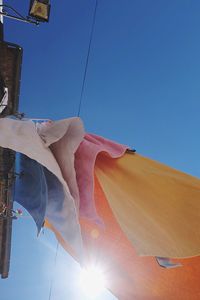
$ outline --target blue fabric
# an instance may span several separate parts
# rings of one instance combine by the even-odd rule
[[[70,229],[69,223],[68,223],[71,218],[71,216],[74,212],[70,211],[70,210],[66,204],[65,197],[66,197],[63,186],[60,182],[55,175],[50,172],[45,168],[44,167],[45,178],[46,176],[46,181],[48,189],[48,203],[46,211],[46,217],[48,220],[61,235],[67,242],[69,239],[69,235],[71,240],[73,240],[74,231]],[[72,200],[73,202],[73,197]]]
[[[48,193],[48,197],[47,214],[47,218],[51,220],[54,224],[58,222],[60,222],[61,214],[63,210],[63,205],[65,196],[63,188],[63,186],[54,174],[53,174],[44,167],[44,172],[46,180],[47,187]]]
[[[66,211],[66,207],[64,207],[65,200],[65,195],[64,191],[63,186],[54,174],[53,174],[39,163],[20,153],[18,164],[18,172],[22,174],[17,177],[15,188],[15,195],[14,200],[23,206],[30,214],[33,218],[36,224],[39,233],[43,225],[45,217],[48,218],[52,225],[61,233],[64,238],[66,238],[67,215],[71,211]]]
[[[20,154],[19,161],[19,170],[17,170],[21,175],[17,177],[15,187],[15,193],[14,200],[23,206],[30,214],[33,218],[37,226],[39,232],[43,226],[48,200],[48,192],[46,180],[43,166],[37,162],[22,154]]]
[[[169,258],[160,257],[156,257],[156,259],[158,263],[161,267],[168,268],[172,268],[181,267],[182,265],[181,263],[177,262],[170,261],[172,260]]]

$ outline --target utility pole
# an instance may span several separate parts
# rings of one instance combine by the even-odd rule
[[[3,41],[4,36],[3,31],[3,15],[0,15],[0,41]],[[0,5],[4,5],[3,4],[3,0],[0,0]],[[0,7],[0,12],[2,12],[3,7],[1,6]]]
[[[0,0],[0,118],[12,115],[19,117],[18,109],[20,85],[22,58],[22,47],[18,45],[4,41],[4,25],[3,18],[6,17],[14,20],[36,25],[38,25],[42,22],[49,22],[50,9],[51,5],[49,0],[30,0],[29,16],[25,17],[10,5],[5,5],[2,0]],[[11,249],[12,224],[13,200],[13,195],[15,176],[15,152],[9,149],[0,147],[0,274],[2,278],[7,278],[9,273]]]
[[[12,150],[0,147],[0,274],[2,278],[7,278],[9,272],[11,248],[12,224],[12,218],[9,212],[12,211],[13,205],[13,196],[12,194],[13,190],[15,166],[15,154]],[[22,48],[18,46],[4,41],[4,32],[3,15],[0,14],[0,117],[3,117],[17,113],[19,93],[20,79],[22,56]],[[0,0],[0,12],[3,12],[3,0]]]
[[[0,273],[3,279],[8,277],[10,261],[11,244],[12,226],[12,219],[0,219]],[[12,206],[10,191],[9,187],[11,183],[9,179],[10,175],[7,173],[6,175],[6,165],[10,159],[12,154],[14,153],[7,149],[0,148],[0,196],[1,210],[8,204]],[[3,42],[4,40],[3,15],[0,15],[0,57],[4,56]],[[3,78],[3,68],[1,63],[0,66],[0,81],[1,89],[4,93]],[[0,10],[2,13],[3,7],[3,0],[0,0]],[[10,169],[12,169],[14,165],[10,165]]]
[[[3,15],[0,14],[0,38],[0,42],[3,42],[4,35],[3,28]],[[4,92],[3,87],[1,81],[1,77],[0,80],[0,99],[2,99]],[[3,0],[0,0],[0,13],[2,12],[2,7],[1,5],[3,5]],[[1,52],[0,54],[1,56]]]

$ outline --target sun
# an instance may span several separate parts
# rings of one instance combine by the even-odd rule
[[[94,299],[100,295],[103,291],[105,291],[106,280],[105,279],[105,275],[102,270],[94,266],[89,267],[84,269],[81,269],[80,278],[80,284],[82,291],[83,289],[84,294],[86,294],[88,298],[93,299]]]

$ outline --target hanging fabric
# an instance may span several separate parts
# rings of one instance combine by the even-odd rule
[[[72,118],[54,122],[38,126],[30,120],[17,120],[9,118],[0,119],[0,129],[1,133],[0,138],[0,147],[8,148],[25,155],[34,160],[53,174],[62,185],[65,196],[63,203],[63,209],[60,214],[59,219],[63,225],[61,230],[60,224],[58,229],[62,231],[63,238],[68,241],[74,250],[81,255],[82,251],[82,242],[78,217],[78,204],[79,202],[75,176],[75,170],[72,172],[74,161],[74,153],[78,147],[84,136],[84,131],[82,123],[79,118]],[[59,158],[63,159],[63,163],[59,159],[59,164],[56,158],[60,150],[61,154]],[[71,179],[68,186],[66,179],[71,176]],[[38,228],[41,228],[42,217],[39,221]],[[51,211],[48,207],[48,216],[51,215]],[[77,198],[73,198],[72,195],[77,195]],[[40,169],[40,166],[34,166],[39,169]],[[67,158],[63,157],[66,153]]]

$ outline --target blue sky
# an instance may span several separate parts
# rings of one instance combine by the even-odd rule
[[[200,58],[200,2],[196,0],[99,0],[95,27],[81,111],[86,130],[134,147],[138,152],[188,173],[200,177],[200,164],[199,160],[200,146],[199,138],[200,126],[199,112],[200,108]],[[20,110],[30,117],[59,119],[78,115],[77,114],[95,0],[72,0],[60,1],[52,0],[52,5],[50,23],[37,27],[5,19],[5,40],[21,45],[24,49],[20,102]],[[79,270],[78,266],[59,246],[57,264],[54,263],[56,243],[54,237],[46,229],[39,239],[36,236],[36,229],[31,218],[23,218],[13,223],[13,235],[10,277],[6,280],[0,280],[0,287],[2,300],[18,299],[23,300],[48,300],[51,281],[53,277],[52,300],[87,300],[81,293],[77,281]],[[8,0],[4,3],[12,5],[26,16],[29,4],[27,0],[20,1]],[[115,299],[112,295],[105,293],[99,299]]]

